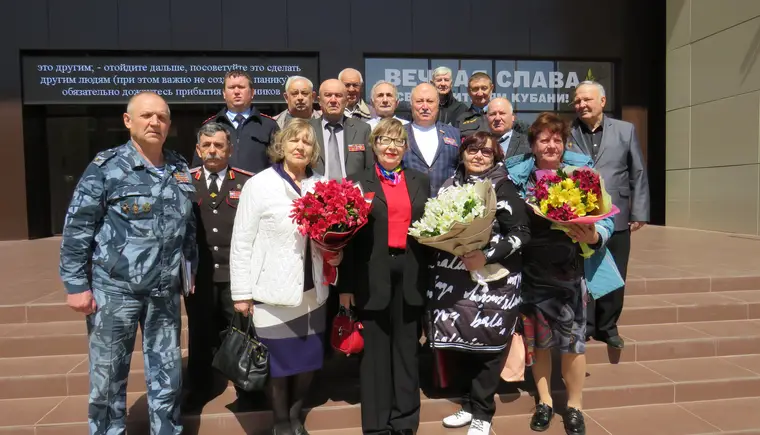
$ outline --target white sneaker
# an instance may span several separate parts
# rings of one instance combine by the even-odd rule
[[[487,435],[490,433],[491,423],[486,421],[477,419],[473,419],[470,424],[469,431],[468,429],[467,435]]]
[[[471,423],[473,417],[471,413],[467,412],[462,408],[455,413],[443,419],[443,426],[447,428],[458,428],[463,427]]]

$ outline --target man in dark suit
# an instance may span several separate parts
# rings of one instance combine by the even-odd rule
[[[531,152],[531,148],[528,142],[527,134],[522,133],[513,129],[515,119],[511,103],[505,98],[500,97],[491,100],[488,106],[485,119],[487,123],[489,131],[498,138],[499,144],[504,151],[504,158],[505,160],[516,155],[526,154]]]
[[[436,196],[443,182],[453,175],[459,162],[458,150],[461,143],[459,130],[454,127],[437,122],[439,106],[439,94],[435,87],[429,83],[422,83],[413,89],[411,97],[413,122],[405,126],[409,137],[409,150],[404,156],[404,163],[408,167],[426,174],[430,180],[430,189],[431,197]]]
[[[607,245],[624,280],[627,274],[631,234],[644,226],[649,219],[650,207],[650,198],[646,167],[633,124],[606,116],[603,112],[606,101],[604,88],[598,82],[584,81],[576,88],[574,106],[578,116],[573,125],[568,150],[581,152],[593,158],[595,167],[601,174],[614,204],[621,210],[615,217],[615,230]],[[617,322],[623,309],[624,287],[590,303],[587,307],[587,336],[605,342],[611,347],[622,349],[625,345],[617,330]]]
[[[360,120],[346,117],[344,113],[347,99],[347,92],[345,86],[339,80],[330,79],[323,82],[319,91],[319,100],[322,113],[321,118],[316,118],[309,121],[314,129],[321,148],[321,153],[314,170],[330,179],[340,179],[350,174],[356,173],[370,167],[374,164],[374,158],[369,141],[371,129],[368,124]]]
[[[252,79],[245,71],[233,70],[225,74],[223,89],[223,95],[227,107],[208,119],[203,123],[214,122],[220,123],[230,127],[231,135],[230,139],[235,148],[235,153],[230,159],[230,165],[255,173],[262,171],[271,165],[266,151],[279,127],[274,119],[259,112],[252,104],[254,92]],[[192,166],[200,166],[204,162],[196,155],[193,160]]]
[[[196,291],[186,299],[189,333],[188,379],[191,389],[185,406],[190,410],[202,405],[213,393],[213,371],[211,365],[215,348],[219,346],[221,332],[227,329],[231,323],[234,313],[230,290],[229,264],[230,246],[235,214],[241,191],[245,183],[254,174],[228,165],[232,153],[231,136],[229,128],[220,123],[208,122],[201,127],[197,136],[196,152],[203,165],[190,170],[196,192],[193,204],[197,227],[197,237],[199,260],[196,278]]]

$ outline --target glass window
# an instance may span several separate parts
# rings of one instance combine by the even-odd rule
[[[399,101],[409,101],[411,98],[411,90],[418,84],[429,80],[429,59],[404,59],[382,58],[365,59],[365,101],[371,101],[371,89],[377,81],[384,80],[393,84],[398,88],[399,96]]]

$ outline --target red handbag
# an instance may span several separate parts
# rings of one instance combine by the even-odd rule
[[[362,352],[364,345],[364,340],[361,332],[363,325],[358,321],[354,317],[351,310],[347,310],[342,306],[333,321],[331,336],[331,344],[334,349],[348,356]]]

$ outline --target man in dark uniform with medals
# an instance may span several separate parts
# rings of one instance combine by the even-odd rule
[[[230,128],[220,123],[208,122],[201,127],[197,135],[196,153],[204,165],[191,170],[192,180],[196,190],[193,206],[197,225],[197,238],[199,259],[195,293],[186,299],[189,333],[188,379],[190,386],[190,394],[183,410],[196,410],[212,397],[214,370],[211,365],[215,348],[219,347],[222,332],[231,324],[234,312],[230,292],[229,264],[230,246],[236,210],[243,185],[254,174],[228,165],[233,149],[230,139]]]

